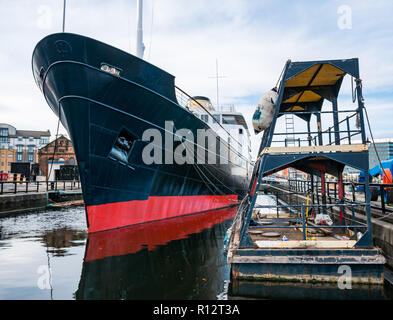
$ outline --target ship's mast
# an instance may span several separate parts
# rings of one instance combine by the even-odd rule
[[[143,33],[142,26],[143,6],[143,1],[141,0],[137,0],[137,37],[136,50],[136,54],[139,58],[143,59],[143,55],[144,53],[145,47],[143,43]]]
[[[65,18],[66,4],[66,0],[64,0],[63,3],[63,21],[62,28],[62,32],[65,32]]]
[[[216,59],[216,75],[208,78],[215,78],[216,80],[216,91],[217,111],[220,111],[219,98],[219,78],[224,78],[227,76],[221,76],[219,75],[218,66],[218,59]]]

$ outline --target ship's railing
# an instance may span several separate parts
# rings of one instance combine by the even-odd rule
[[[187,109],[189,108],[186,106],[187,102],[191,100],[201,107],[202,110],[205,110],[207,117],[210,117],[212,122],[218,124],[228,135],[228,137],[231,137],[231,141],[233,141],[236,145],[241,147],[242,145],[224,126],[220,123],[215,116],[211,114],[209,110],[208,110],[200,103],[191,96],[189,95],[184,91],[176,86],[175,85],[175,89],[176,97],[180,106],[182,106]],[[240,153],[237,150],[233,149],[231,145],[227,146],[236,154],[237,154],[242,158],[248,162],[250,161]]]
[[[8,194],[27,193],[39,192],[56,191],[76,190],[81,189],[81,184],[79,180],[56,180],[54,181],[0,181],[0,195]]]
[[[336,113],[341,116],[341,120],[337,122],[338,127],[338,131],[335,130],[334,125],[330,126],[326,129],[320,127],[316,129],[308,131],[307,130],[290,132],[276,132],[273,134],[275,138],[272,142],[276,146],[291,146],[322,145],[334,145],[336,142],[340,144],[344,143],[347,144],[352,144],[354,141],[354,137],[358,136],[357,139],[361,134],[361,130],[358,117],[358,110],[341,110]],[[295,115],[304,116],[317,115],[321,117],[322,115],[326,116],[334,113],[334,111],[330,111],[306,111],[280,112],[279,116],[290,113]],[[339,139],[336,141],[336,136]],[[328,120],[324,118],[323,121]]]
[[[186,94],[182,92],[179,88],[175,87],[175,91],[176,97],[178,104],[184,108],[188,109],[187,107],[187,103],[190,99]]]
[[[219,112],[236,112],[234,104],[230,104],[226,105],[221,105],[217,108]]]

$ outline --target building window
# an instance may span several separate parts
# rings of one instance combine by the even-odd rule
[[[28,146],[28,152],[30,153],[34,152],[34,147],[32,146]]]
[[[33,137],[29,137],[29,142],[33,142],[34,140],[34,138]]]
[[[22,152],[22,150],[23,146],[19,145],[17,147],[17,152]]]
[[[8,154],[8,158],[12,158],[11,159],[13,158],[13,154]]]
[[[34,154],[30,154],[29,152],[28,157],[28,162],[34,162]]]
[[[9,142],[8,137],[9,133],[8,132],[8,128],[0,128],[0,142],[8,143]]]
[[[23,154],[19,153],[17,155],[17,161],[21,162],[22,160],[23,162]]]
[[[1,128],[0,131],[0,142],[6,142],[7,144],[8,140],[8,128]]]
[[[22,141],[23,138],[22,137],[18,137],[18,141]]]

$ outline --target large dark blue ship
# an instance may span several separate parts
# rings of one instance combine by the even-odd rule
[[[82,186],[89,232],[94,232],[200,212],[236,205],[239,199],[246,194],[253,166],[250,160],[249,132],[243,116],[232,108],[215,110],[207,97],[199,96],[192,98],[175,86],[174,76],[135,56],[91,38],[69,33],[59,33],[47,36],[38,43],[33,53],[32,64],[34,78],[48,103],[68,132],[74,146]],[[196,138],[204,130],[214,135],[214,139],[206,138],[206,144],[200,144]],[[144,139],[149,129],[160,133],[163,141]],[[179,157],[184,160],[183,153],[188,155],[188,161],[180,163],[173,160],[176,150],[183,150]],[[162,161],[146,161],[144,155],[151,156],[154,150],[162,157]],[[192,148],[192,159],[190,159],[187,148]]]

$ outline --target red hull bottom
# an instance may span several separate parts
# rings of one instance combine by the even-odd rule
[[[87,249],[85,260],[86,262],[113,256],[118,256],[136,253],[143,249],[154,250],[157,246],[162,245],[174,240],[184,239],[192,234],[201,232],[205,229],[211,228],[216,224],[223,222],[234,217],[237,212],[237,208],[229,208],[225,209],[217,210],[201,213],[188,215],[166,220],[155,221],[150,223],[142,224],[90,234]]]
[[[212,210],[226,207],[236,204],[239,196],[235,195],[216,196],[210,195],[199,195],[197,196],[179,196],[151,197],[147,200],[138,200],[123,202],[112,203],[100,205],[87,206],[87,212],[89,229],[89,233],[94,232],[107,230],[148,222],[172,218],[185,215]]]

